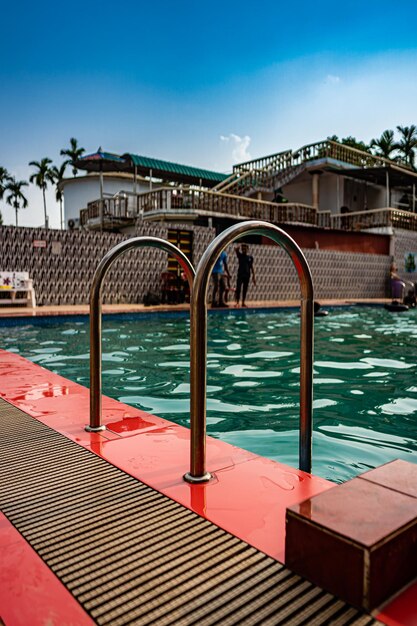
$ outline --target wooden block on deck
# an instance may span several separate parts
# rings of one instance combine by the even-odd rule
[[[353,605],[370,610],[382,604],[394,593],[417,576],[417,482],[417,466],[403,461],[396,461],[376,469],[287,509],[286,546],[286,565],[301,575]]]
[[[417,464],[398,459],[366,472],[358,477],[363,479],[413,497],[417,499]]]

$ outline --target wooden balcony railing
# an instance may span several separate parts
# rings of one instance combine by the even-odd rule
[[[321,228],[331,228],[331,212],[329,211],[318,211],[317,214],[317,226]]]
[[[244,195],[257,190],[268,189],[272,190],[285,185],[293,178],[292,173],[296,173],[299,166],[308,166],[309,162],[321,159],[331,159],[360,168],[369,168],[393,165],[392,161],[330,140],[326,140],[304,146],[295,152],[285,151],[239,164],[234,166],[232,175],[217,186],[216,191],[226,191],[233,194]]]
[[[240,219],[262,219],[276,223],[293,222],[303,223],[312,225],[316,225],[316,209],[308,205],[297,203],[278,204],[229,194],[210,191],[192,190],[177,190],[161,188],[138,196],[138,210],[146,218],[157,214],[182,213],[187,212],[198,215],[234,217]]]
[[[294,152],[292,156],[294,164],[324,158],[329,158],[358,167],[368,168],[385,166],[388,164],[394,165],[392,161],[333,141],[328,140],[307,145]]]
[[[272,170],[270,169],[279,170],[291,165],[292,153],[291,149],[281,152],[238,164],[233,167],[233,172],[243,172],[249,170]]]
[[[417,231],[417,214],[393,208],[383,208],[379,209],[341,214],[331,215],[331,228],[345,230],[365,230],[371,228],[385,228],[389,227],[398,228],[406,230]]]
[[[158,188],[152,191],[136,195],[130,195],[107,198],[89,203],[87,208],[80,212],[81,226],[100,227],[101,210],[100,203],[103,202],[103,227],[134,221],[139,216],[149,219],[178,218],[204,216],[230,217],[237,219],[259,219],[278,224],[295,223],[340,230],[353,231],[390,227],[413,231],[417,231],[417,214],[394,208],[387,208],[340,214],[333,214],[329,211],[318,212],[314,207],[298,203],[284,203],[280,204],[224,193],[205,190],[189,189]]]
[[[89,222],[100,219],[101,215],[103,216],[103,222],[122,220],[123,221],[134,218],[136,215],[136,201],[132,203],[132,196],[119,195],[115,197],[105,198],[93,201],[88,204],[86,209],[83,209],[80,213],[80,222],[82,226],[86,226]]]
[[[249,161],[236,165],[233,169],[234,173],[252,170],[264,170],[270,173],[273,170],[277,172],[289,167],[301,164],[313,160],[325,158],[330,158],[359,167],[380,167],[386,165],[394,165],[392,161],[330,140],[327,140],[306,145],[295,151],[286,151]],[[396,163],[394,164],[398,167],[402,167]]]

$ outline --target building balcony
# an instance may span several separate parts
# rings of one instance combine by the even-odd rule
[[[288,224],[347,231],[369,231],[389,233],[394,227],[417,232],[417,214],[412,212],[390,207],[364,211],[334,214],[329,211],[318,211],[312,206],[299,203],[276,203],[218,192],[203,190],[164,187],[140,194],[131,194],[125,193],[91,202],[80,214],[81,226],[90,229],[114,230],[133,225],[138,218],[150,221],[171,221],[175,222],[194,221],[203,218],[226,218],[236,221],[252,219],[264,220],[276,224]]]
[[[229,218],[236,221],[251,219],[259,219],[278,224],[283,223],[299,224],[317,226],[317,212],[314,207],[299,203],[287,203],[281,204],[205,190],[187,189],[159,188],[152,191],[135,195],[127,194],[90,202],[87,207],[81,211],[80,216],[81,226],[91,229],[106,229],[119,228],[130,224],[140,217],[150,221],[194,221],[200,218],[208,217],[215,218]]]

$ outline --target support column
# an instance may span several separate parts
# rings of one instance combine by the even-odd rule
[[[340,179],[339,175],[336,176],[337,194],[337,212],[340,212],[341,205],[340,196]]]
[[[104,230],[103,229],[104,215],[104,190],[103,171],[101,167],[100,172],[100,176],[99,180],[100,184],[100,198],[99,213],[100,231]]]
[[[315,209],[319,210],[320,192],[320,178],[321,172],[311,172],[312,178],[312,205]]]
[[[387,208],[390,207],[390,190],[389,173],[387,168],[386,173],[386,204]]]

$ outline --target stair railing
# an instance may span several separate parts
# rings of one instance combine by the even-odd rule
[[[312,392],[313,370],[313,343],[314,321],[312,276],[304,254],[294,240],[285,232],[278,227],[267,222],[259,221],[246,221],[232,226],[216,237],[206,250],[197,267],[193,288],[190,311],[191,325],[190,358],[191,369],[190,374],[191,398],[190,415],[191,437],[191,449],[190,470],[183,478],[189,483],[203,483],[209,481],[212,477],[206,468],[206,390],[207,368],[207,295],[211,274],[216,261],[223,250],[235,241],[248,234],[265,236],[284,248],[293,262],[298,274],[301,290],[300,411],[299,469],[311,473],[312,453]]]
[[[189,284],[191,293],[193,285],[195,271],[191,263],[181,250],[169,242],[156,237],[142,236],[129,239],[120,243],[107,252],[98,266],[94,275],[90,293],[90,423],[84,429],[89,432],[97,432],[105,430],[106,426],[102,424],[102,287],[104,279],[110,267],[122,254],[136,247],[154,247],[162,249],[176,258],[184,271]]]

